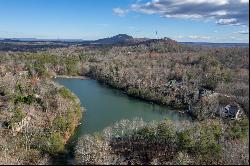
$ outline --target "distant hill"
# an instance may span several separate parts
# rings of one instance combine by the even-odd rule
[[[91,40],[73,39],[46,39],[28,38],[0,38],[0,42],[49,42],[62,43],[62,42],[66,43],[70,43],[89,44],[129,44],[138,43],[149,40],[148,38],[133,38],[133,37],[126,34],[119,34],[117,35],[112,37],[95,40]]]
[[[153,43],[157,44],[161,43],[166,44],[170,44],[174,45],[178,44],[178,42],[172,39],[166,37],[162,39],[150,39],[142,41],[140,41],[140,44],[153,44]]]
[[[0,41],[3,42],[84,42],[84,40],[80,39],[45,39],[29,38],[0,38]]]
[[[116,44],[123,45],[132,45],[143,44],[148,46],[151,45],[156,45],[154,44],[160,45],[163,47],[167,45],[177,47],[175,46],[179,44],[189,46],[197,46],[214,47],[218,48],[233,47],[249,47],[249,43],[219,43],[199,42],[178,42],[173,40],[169,38],[158,39],[140,38],[133,38],[133,37],[126,34],[118,34],[118,35],[111,37],[95,40],[72,39],[47,39],[27,38],[0,38],[0,43],[6,42],[7,43],[25,42],[34,43],[38,43],[42,44],[44,43],[48,44],[50,43],[55,44],[72,45],[76,44],[91,45],[112,45]]]
[[[120,34],[109,38],[105,38],[94,41],[94,43],[99,44],[112,44],[121,43],[125,43],[133,41],[133,37],[125,34]]]
[[[235,47],[249,47],[249,43],[218,43],[202,42],[178,42],[181,44],[195,46],[202,46],[209,47],[220,48]]]

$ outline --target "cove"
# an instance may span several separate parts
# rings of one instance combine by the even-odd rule
[[[85,80],[77,79],[73,79],[57,78],[56,81],[70,90],[76,95],[77,95],[81,102],[81,104],[87,111],[83,113],[83,117],[81,123],[77,131],[79,135],[88,134],[100,131],[118,121],[125,119],[129,119],[131,120],[137,117],[142,119],[147,122],[163,120],[167,118],[174,121],[187,120],[187,116],[179,114],[178,111],[170,109],[170,108],[151,103],[130,97],[122,93],[122,91],[111,88],[105,85],[101,84],[94,80],[90,79],[83,79]]]
[[[77,139],[85,134],[92,134],[101,131],[105,128],[112,125],[117,122],[123,119],[127,119],[131,120],[135,118],[142,118],[145,122],[158,121],[166,119],[170,119],[173,121],[191,120],[191,118],[186,115],[182,115],[176,110],[171,109],[167,107],[162,106],[131,97],[125,94],[120,90],[114,89],[106,85],[102,84],[95,80],[91,79],[77,79],[61,78],[57,78],[53,80],[64,86],[73,92],[80,100],[81,104],[86,110],[83,114],[83,117],[80,123],[82,124],[77,127],[74,135],[71,140],[70,146],[74,146],[74,143]],[[64,159],[60,157],[55,160],[54,163],[59,164],[66,164],[71,162],[67,161],[72,157],[69,153],[72,153],[72,147],[70,147],[70,152],[63,157]]]

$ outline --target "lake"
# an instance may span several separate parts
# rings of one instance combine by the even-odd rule
[[[145,122],[158,121],[163,120],[167,118],[176,121],[186,120],[191,118],[185,115],[179,114],[177,110],[173,110],[167,107],[154,104],[141,100],[130,97],[125,94],[120,90],[114,89],[108,86],[91,79],[72,79],[58,78],[53,80],[64,86],[73,92],[79,98],[81,102],[81,106],[85,108],[86,112],[83,113],[83,117],[81,121],[81,125],[77,128],[73,137],[71,141],[71,145],[76,139],[85,134],[89,134],[101,131],[105,128],[123,119],[127,119],[142,118]],[[64,160],[69,157],[68,153],[64,159],[57,158],[53,163],[60,164],[66,164]],[[72,147],[70,148],[72,152]]]
[[[147,122],[154,120],[159,121],[167,118],[175,121],[186,120],[188,117],[180,114],[175,110],[162,106],[156,104],[152,104],[148,102],[130,97],[118,90],[111,88],[96,81],[91,79],[83,79],[85,80],[77,79],[71,79],[57,78],[56,81],[70,90],[76,95],[77,95],[81,102],[81,105],[87,110],[84,112],[80,127],[77,132],[81,135],[85,134],[89,134],[100,131],[118,121],[125,119],[133,119],[137,117],[142,119]]]

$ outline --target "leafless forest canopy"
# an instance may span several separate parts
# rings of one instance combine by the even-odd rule
[[[78,141],[75,153],[75,164],[220,164],[249,164],[248,124],[249,106],[249,47],[213,48],[180,44],[170,39],[161,39],[126,45],[81,45],[77,44],[67,45],[63,44],[55,45],[45,42],[42,46],[36,43],[0,43],[0,160],[0,164],[48,164],[51,155],[62,152],[65,144],[74,131],[82,112],[79,101],[70,91],[52,82],[51,77],[59,75],[76,76],[87,76],[121,90],[131,96],[163,105],[170,106],[187,113],[194,118],[194,122],[180,123],[177,127],[169,121],[160,122],[156,124],[146,124],[139,120],[129,122],[125,120],[110,127],[98,134],[85,136]],[[220,113],[228,105],[235,105],[240,111],[235,120]]]

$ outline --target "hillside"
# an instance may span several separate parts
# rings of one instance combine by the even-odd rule
[[[62,140],[63,135],[61,131],[70,128],[64,119],[56,119],[57,115],[67,115],[65,109],[72,107],[70,100],[64,100],[63,96],[70,96],[68,92],[51,84],[50,77],[58,75],[77,76],[87,76],[120,90],[132,97],[178,109],[178,112],[191,115],[196,123],[181,129],[171,131],[172,136],[168,139],[168,135],[169,125],[147,126],[138,131],[132,129],[128,138],[124,137],[120,140],[115,137],[100,139],[91,136],[79,141],[87,142],[86,146],[79,145],[78,158],[80,164],[89,162],[81,149],[87,147],[94,164],[99,163],[94,156],[102,154],[99,147],[109,148],[113,145],[121,145],[128,143],[131,150],[142,145],[144,149],[139,149],[141,161],[134,159],[137,163],[148,164],[154,163],[165,164],[169,163],[176,164],[181,160],[187,158],[189,163],[196,164],[226,164],[231,162],[237,164],[244,164],[249,162],[249,156],[246,152],[249,146],[247,139],[248,134],[249,96],[249,48],[232,47],[228,48],[207,48],[184,45],[167,38],[159,40],[150,40],[135,44],[123,45],[86,45],[68,46],[61,48],[46,49],[42,51],[33,52],[25,51],[0,51],[0,68],[2,81],[0,85],[6,85],[0,93],[3,97],[0,103],[4,109],[6,104],[13,106],[1,111],[1,126],[8,126],[6,130],[10,134],[2,133],[2,139],[10,148],[16,147],[7,140],[24,138],[26,129],[17,135],[21,137],[11,137],[11,131],[4,119],[10,119],[6,122],[20,122],[20,109],[34,107],[36,113],[42,113],[36,118],[47,124],[58,124],[56,129],[51,126],[44,127],[46,131],[57,133],[56,135],[50,135],[46,132],[40,151],[50,153],[54,146],[49,146],[54,139]],[[116,157],[106,162],[111,162],[115,159],[121,160],[126,157],[130,157],[122,147],[118,146],[112,151],[105,151],[104,157]],[[51,107],[62,106],[57,109],[47,109],[49,115],[53,120],[49,123],[43,117],[47,114],[40,111],[43,106],[40,102],[33,98],[36,94],[42,97],[42,103],[46,103]],[[223,111],[227,106],[237,108],[238,114],[230,116]],[[154,149],[147,153],[148,145],[163,147],[163,149]],[[39,77],[38,86],[30,85],[30,81]],[[13,100],[5,99],[6,94],[11,94]],[[173,147],[169,147],[165,140],[166,139],[173,143]],[[57,149],[63,149],[63,144],[55,144]],[[36,146],[29,146],[39,154]],[[22,79],[16,79],[23,74],[28,74]],[[20,142],[20,148],[28,145]],[[16,151],[14,157],[22,155]],[[14,76],[9,79],[5,78],[10,74]],[[40,145],[39,141],[32,144],[30,145]],[[204,131],[211,131],[205,135]],[[39,159],[30,163],[37,163]],[[10,92],[4,92],[8,88]],[[115,152],[118,156],[112,156]],[[28,161],[24,157],[22,161]],[[125,39],[131,40],[130,36]],[[5,151],[0,151],[3,155]],[[135,141],[139,138],[140,142]],[[94,149],[97,145],[98,150]]]
[[[133,37],[125,34],[119,34],[117,35],[109,38],[105,38],[93,41],[92,43],[97,44],[124,44],[135,43],[136,41]]]
[[[40,77],[31,77],[25,69],[20,67],[15,71],[8,70],[8,66],[0,63],[0,164],[23,165],[30,164],[34,165],[41,164],[50,164],[50,157],[64,151],[64,146],[69,138],[73,133],[81,118],[82,110],[79,101],[74,94],[63,87],[53,82],[52,80]]]

